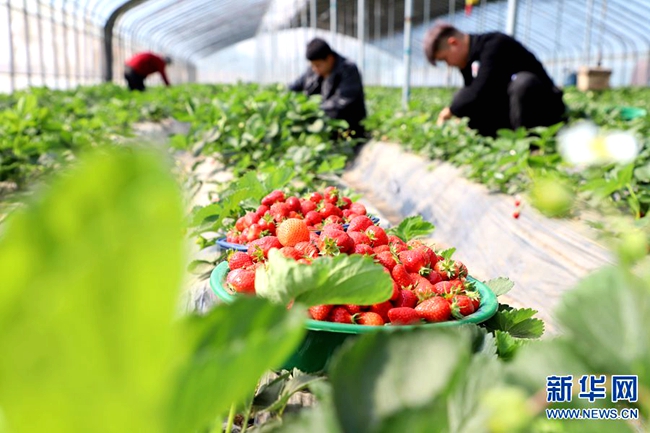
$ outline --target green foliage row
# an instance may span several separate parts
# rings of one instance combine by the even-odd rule
[[[465,122],[458,123],[450,122],[442,128],[436,126],[437,115],[453,98],[453,90],[419,88],[413,90],[413,99],[407,111],[401,109],[399,89],[371,88],[368,92],[368,110],[370,114],[366,124],[376,138],[402,143],[407,148],[431,158],[443,160],[464,168],[467,175],[494,190],[512,194],[530,189],[536,178],[550,175],[563,180],[587,200],[605,197],[626,213],[641,217],[648,213],[650,206],[650,115],[627,121],[621,114],[621,107],[632,106],[645,109],[650,113],[650,88],[616,89],[600,93],[592,92],[582,93],[571,87],[565,90],[565,101],[569,109],[569,123],[588,118],[605,129],[630,131],[637,136],[642,146],[640,154],[628,168],[615,165],[594,167],[578,172],[571,170],[563,163],[556,149],[556,133],[561,125],[545,128],[536,128],[532,136],[523,131],[503,131],[496,139],[483,137],[468,129]]]

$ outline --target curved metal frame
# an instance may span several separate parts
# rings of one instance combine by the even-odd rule
[[[149,0],[128,0],[113,11],[107,20],[104,26],[104,51],[105,63],[104,80],[110,83],[113,79],[113,29],[118,18],[129,10]]]

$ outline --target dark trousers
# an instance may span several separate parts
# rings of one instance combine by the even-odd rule
[[[140,91],[144,91],[146,88],[144,83],[145,77],[138,74],[129,66],[125,66],[124,76],[128,84],[129,90],[133,91],[134,90]]]
[[[566,108],[562,99],[562,91],[556,87],[544,83],[534,74],[527,72],[522,72],[515,75],[507,87],[507,95],[490,100],[478,105],[469,116],[470,120],[469,124],[471,128],[477,129],[480,134],[486,136],[496,136],[497,129],[516,129],[520,127],[530,128],[538,126],[550,126],[563,120]]]

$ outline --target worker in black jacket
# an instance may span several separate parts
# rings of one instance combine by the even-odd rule
[[[521,44],[513,38],[503,33],[467,34],[446,23],[438,23],[427,32],[424,42],[424,49],[429,62],[434,65],[439,60],[446,62],[448,66],[459,68],[464,80],[465,86],[456,93],[450,106],[443,109],[438,116],[438,126],[455,116],[470,118],[469,126],[486,136],[495,136],[498,129],[515,129],[522,127],[549,126],[562,121],[566,108],[562,99],[562,91],[556,87],[537,58]]]
[[[341,119],[348,121],[350,134],[355,138],[361,138],[365,137],[365,131],[360,122],[366,117],[364,93],[361,77],[357,67],[353,62],[343,57],[334,51],[330,47],[323,39],[315,38],[307,44],[306,56],[312,66],[288,88],[294,91],[302,91],[307,95],[321,94],[322,98],[321,107],[330,118]]]

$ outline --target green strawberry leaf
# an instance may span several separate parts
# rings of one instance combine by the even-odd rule
[[[162,432],[165,425],[161,410],[175,366],[173,323],[181,281],[183,241],[182,236],[182,203],[176,182],[162,156],[129,147],[106,149],[81,159],[46,189],[34,195],[30,203],[10,216],[4,224],[0,247],[0,272],[1,278],[0,302],[0,411],[13,431],[70,432]]]
[[[288,185],[295,175],[295,173],[293,169],[286,167],[273,167],[273,169],[267,171],[261,182],[263,186],[266,194],[270,192],[277,189],[281,189]],[[263,196],[258,198],[257,197],[253,198],[258,202]]]
[[[497,330],[495,333],[495,340],[497,351],[498,356],[502,359],[507,361],[512,359],[520,347],[525,344],[525,340],[519,339],[514,338],[510,333]]]
[[[509,292],[514,286],[514,282],[513,282],[507,278],[501,277],[497,277],[499,278],[492,279],[488,281],[484,282],[494,293],[497,297],[505,294]]]
[[[191,356],[182,367],[178,377],[176,388],[167,411],[169,418],[169,432],[176,433],[198,431],[217,418],[225,414],[233,403],[241,403],[252,394],[262,374],[269,369],[276,368],[290,356],[304,336],[304,314],[298,310],[288,310],[282,306],[270,304],[267,300],[252,297],[239,298],[231,304],[218,306],[205,316],[193,316],[184,322],[184,340],[191,349]]]
[[[369,257],[357,255],[341,255],[334,257],[320,257],[313,261],[311,265],[304,265],[283,257],[279,251],[272,250],[269,254],[268,269],[259,268],[256,273],[255,286],[257,295],[285,305],[292,300],[307,306],[326,304],[351,304],[368,305],[385,301],[390,298],[392,291],[392,281],[389,275],[383,271],[382,266],[375,263]]]
[[[650,327],[650,297],[649,284],[621,266],[601,269],[578,283],[574,290],[565,295],[557,316],[566,334],[572,337],[574,351],[594,370],[607,374],[638,374],[640,381],[650,388],[650,375],[647,366],[650,366],[650,337],[647,331]]]
[[[397,236],[401,239],[406,242],[410,240],[429,235],[434,231],[435,227],[432,223],[423,220],[422,216],[418,215],[405,218],[399,225],[388,229],[387,233]]]
[[[455,246],[441,251],[439,251],[436,253],[444,258],[442,259],[451,259],[456,250]]]
[[[311,375],[295,370],[293,373],[281,376],[285,379],[280,381],[273,386],[256,395],[253,403],[256,407],[257,411],[282,412],[289,400],[295,393],[308,388],[316,382],[326,379],[322,376]]]
[[[260,433],[343,433],[338,421],[332,399],[332,387],[325,379],[311,383],[310,390],[317,399],[317,405],[303,409],[296,415],[283,416],[281,424],[277,421],[273,421],[265,423],[261,426]]]
[[[506,305],[501,304],[498,312],[494,316],[483,324],[491,331],[501,331],[509,333],[511,336],[519,338],[540,338],[544,331],[544,322],[539,319],[533,318],[537,311],[529,308],[519,309],[514,309]]]
[[[465,376],[470,359],[470,343],[468,334],[458,329],[429,329],[390,333],[378,332],[363,335],[353,343],[340,350],[333,361],[329,374],[334,390],[334,401],[340,424],[345,432],[404,431],[428,431],[420,429],[406,429],[407,426],[431,426],[432,416],[438,422],[437,427],[444,427],[446,416],[443,411],[450,389]],[[435,359],[435,375],[431,369],[431,365],[422,360]]]
[[[285,384],[289,379],[292,372],[286,371],[271,381],[260,386],[253,400],[253,410],[262,411],[274,404],[279,398]]]

